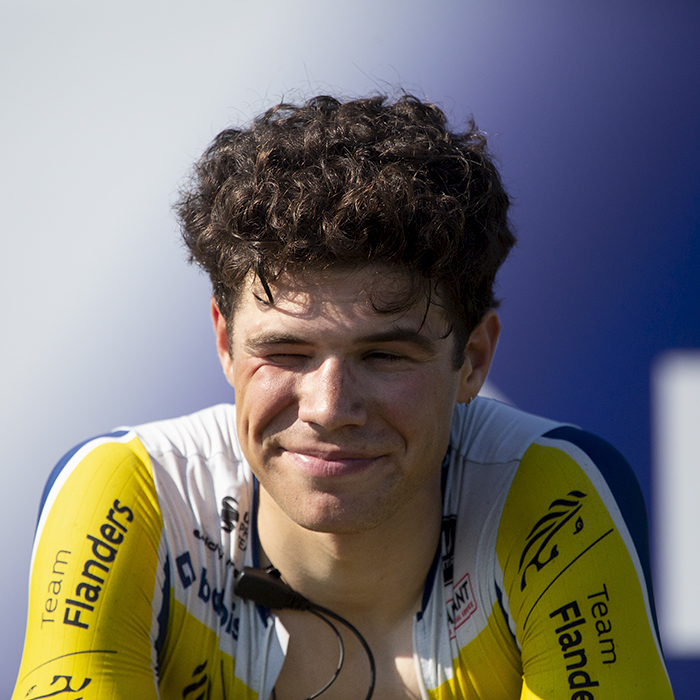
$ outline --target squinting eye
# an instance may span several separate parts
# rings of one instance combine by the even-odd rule
[[[306,355],[294,353],[275,353],[264,356],[268,362],[278,365],[289,366],[296,366],[301,364],[308,360],[308,356]]]
[[[378,352],[373,352],[368,355],[368,359],[383,361],[389,361],[387,362],[398,361],[404,359],[404,357],[393,353],[382,352],[376,351]]]

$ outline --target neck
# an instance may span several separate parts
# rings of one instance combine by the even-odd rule
[[[347,617],[357,619],[364,618],[380,625],[395,622],[419,610],[426,578],[439,542],[442,512],[440,489],[439,471],[430,486],[386,521],[370,530],[348,534],[309,531],[291,520],[261,486],[258,516],[261,564],[275,566],[289,585],[310,600]]]

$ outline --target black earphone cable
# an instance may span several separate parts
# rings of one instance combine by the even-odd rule
[[[327,690],[337,678],[343,666],[345,653],[344,648],[344,643],[341,635],[337,627],[320,612],[312,606],[308,611],[324,621],[334,632],[337,638],[339,645],[339,657],[337,667],[334,674],[331,678],[320,690],[309,696],[306,700],[313,700]]]
[[[326,608],[310,603],[310,612],[317,612],[329,616],[347,627],[350,631],[354,633],[358,640],[362,645],[367,656],[370,668],[370,685],[365,700],[370,700],[373,694],[376,678],[376,670],[374,658],[371,650],[368,644],[360,632],[351,623],[341,616]],[[323,691],[318,691],[320,692],[306,700],[310,700]],[[326,687],[330,685],[329,681]]]
[[[320,690],[305,699],[313,700],[327,690],[338,677],[344,661],[344,645],[339,630],[327,617],[331,618],[347,627],[357,638],[366,653],[370,668],[370,684],[365,700],[371,700],[376,682],[376,668],[374,658],[370,648],[363,636],[349,621],[331,610],[313,603],[295,591],[282,580],[280,572],[273,567],[263,570],[245,566],[236,578],[234,585],[234,593],[242,598],[250,600],[269,609],[291,609],[310,612],[323,620],[334,630],[339,642],[339,659],[337,668],[333,676]],[[275,692],[273,687],[272,698],[276,700]]]

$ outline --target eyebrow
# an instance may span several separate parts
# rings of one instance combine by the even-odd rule
[[[309,343],[294,335],[290,334],[278,333],[263,331],[247,339],[243,345],[246,350],[253,353],[275,346],[282,345],[304,345]]]
[[[404,328],[393,328],[391,329],[359,337],[356,342],[357,345],[380,343],[402,342],[409,343],[427,353],[436,353],[435,342],[417,331]],[[309,341],[293,334],[263,331],[245,340],[244,347],[247,351],[254,354],[279,345],[312,345]]]
[[[436,351],[435,342],[426,336],[421,334],[417,331],[405,328],[396,327],[390,330],[380,332],[365,336],[360,339],[360,343],[379,343],[402,342],[413,344],[425,352],[433,353]]]

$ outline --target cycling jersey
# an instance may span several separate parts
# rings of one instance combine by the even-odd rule
[[[153,423],[96,438],[72,450],[54,469],[44,493],[33,554],[26,643],[14,699],[104,700],[114,698],[180,700],[269,698],[284,660],[288,635],[275,613],[234,596],[233,581],[241,567],[258,565],[256,521],[257,485],[235,435],[235,406],[219,405],[183,418]],[[583,431],[526,414],[492,400],[477,399],[468,407],[457,405],[443,471],[443,526],[434,562],[426,581],[421,611],[412,624],[414,656],[424,698],[478,700],[664,700],[672,697],[657,634],[649,575],[644,504],[629,466],[607,443]]]

